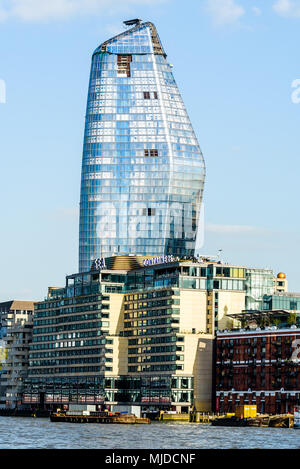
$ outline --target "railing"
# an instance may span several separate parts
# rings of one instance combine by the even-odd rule
[[[217,335],[223,335],[241,333],[247,334],[255,332],[260,332],[260,331],[264,332],[280,330],[291,330],[296,329],[300,330],[300,323],[296,325],[293,324],[283,323],[279,325],[273,325],[254,328],[246,327],[248,328],[236,328],[232,329],[218,330],[216,331]]]

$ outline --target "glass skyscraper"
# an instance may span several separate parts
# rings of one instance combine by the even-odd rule
[[[100,45],[93,53],[88,96],[83,152],[80,211],[79,272],[88,271],[94,258],[125,254],[148,255],[156,256],[170,254],[181,256],[194,254],[205,176],[205,168],[203,156],[172,73],[172,67],[168,62],[155,27],[152,23],[136,20],[128,22],[132,27]]]

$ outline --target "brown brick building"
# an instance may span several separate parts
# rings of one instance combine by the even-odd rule
[[[216,340],[216,410],[220,412],[232,412],[237,404],[256,404],[258,412],[274,414],[292,412],[295,405],[300,405],[300,352],[298,356],[298,342],[300,345],[300,327],[295,325],[275,326],[254,329],[218,332]]]

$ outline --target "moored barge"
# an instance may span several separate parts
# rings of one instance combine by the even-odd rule
[[[57,412],[50,415],[50,421],[53,422],[80,423],[108,424],[150,424],[150,419],[143,417],[138,417],[134,415],[130,414],[113,413],[103,412],[94,412],[81,414],[77,413],[61,412]]]

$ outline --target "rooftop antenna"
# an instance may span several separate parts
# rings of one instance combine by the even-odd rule
[[[137,26],[141,24],[142,20],[140,19],[131,19],[133,20],[129,20],[122,22],[127,26]]]
[[[223,251],[224,250],[220,249],[218,251],[217,259],[220,260],[221,251],[222,253]]]

